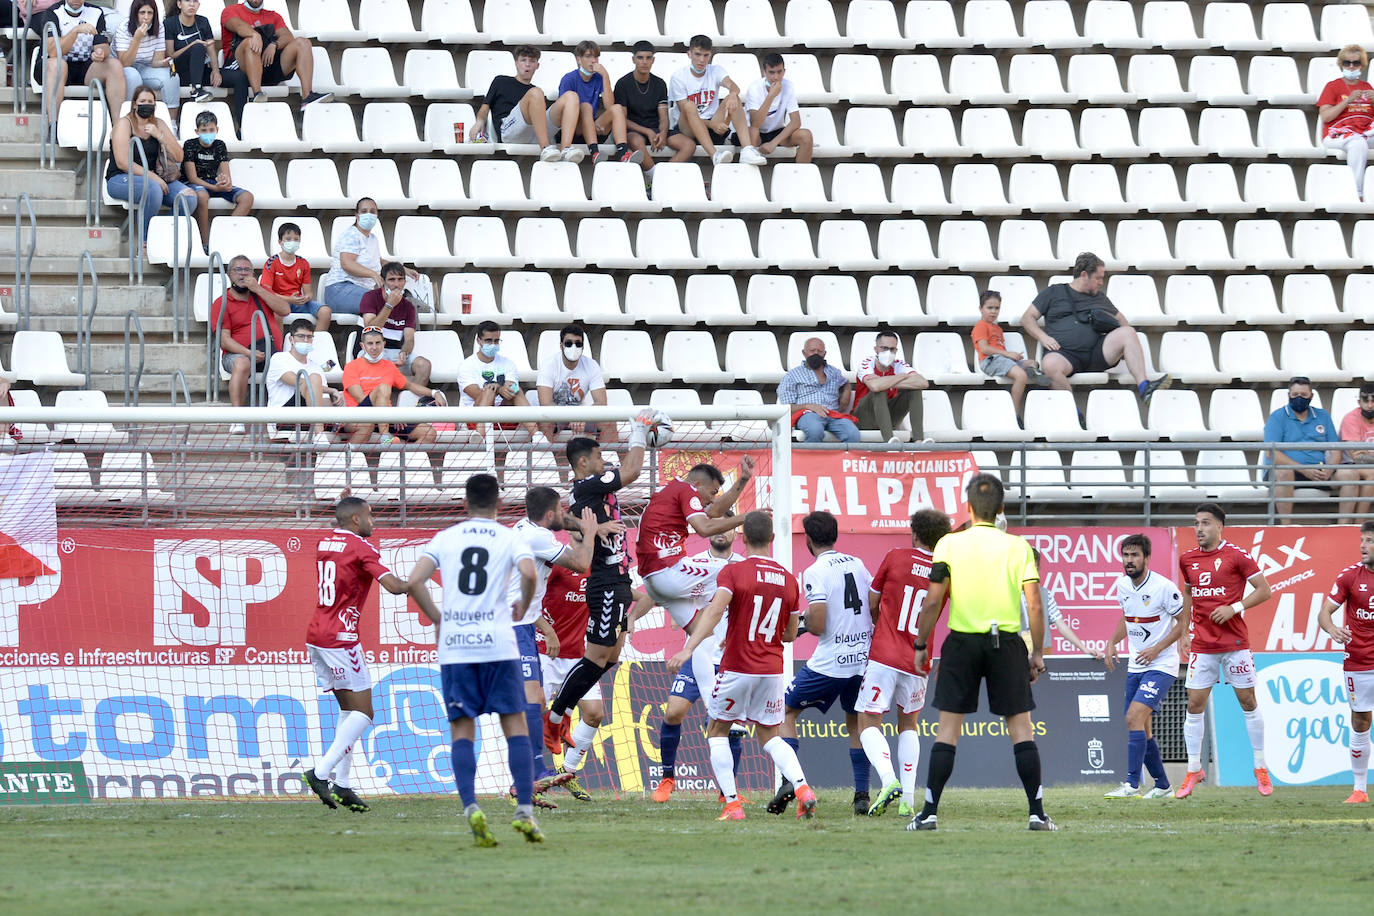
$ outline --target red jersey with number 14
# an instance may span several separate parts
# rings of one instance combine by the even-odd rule
[[[782,635],[793,616],[799,613],[800,589],[797,578],[770,557],[752,556],[738,562],[727,565],[718,574],[717,587],[728,591],[731,596],[727,611],[728,620],[719,670],[752,675],[774,675],[783,673]]]
[[[391,572],[381,561],[378,549],[354,532],[336,528],[332,534],[320,541],[317,550],[318,606],[308,628],[306,643],[319,648],[348,648],[357,644],[360,612],[370,593],[373,581]]]
[[[578,659],[584,655],[586,630],[589,613],[586,597],[586,574],[579,574],[560,566],[553,566],[550,571],[542,604],[542,614],[552,625],[559,642],[559,651],[556,657],[562,659]],[[537,639],[547,656],[547,648],[541,634]]]
[[[868,660],[911,674],[929,674],[929,662],[922,672],[917,672],[914,665],[914,649],[920,610],[930,586],[932,554],[926,550],[911,548],[894,548],[885,556],[872,581],[871,589],[881,594],[879,614],[874,626]]]
[[[1352,640],[1344,646],[1344,671],[1374,671],[1374,573],[1362,564],[1355,564],[1342,571],[1331,588],[1328,596],[1333,603],[1345,605],[1344,625],[1352,634]]]
[[[1199,547],[1185,552],[1180,558],[1181,579],[1191,593],[1192,609],[1190,628],[1192,652],[1207,654],[1222,653],[1249,648],[1248,629],[1242,615],[1238,613],[1223,624],[1215,624],[1209,617],[1213,610],[1233,604],[1243,598],[1248,580],[1261,570],[1247,552],[1223,540],[1216,550],[1206,551]]]
[[[639,536],[636,546],[636,556],[641,577],[663,569],[673,567],[685,555],[688,532],[688,518],[706,512],[694,487],[682,480],[674,480],[653,495],[642,517]]]

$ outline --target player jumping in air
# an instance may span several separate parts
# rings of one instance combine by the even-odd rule
[[[366,540],[374,532],[370,505],[359,497],[343,497],[335,507],[336,527],[317,547],[318,604],[306,636],[307,649],[319,683],[333,692],[341,709],[332,744],[301,776],[302,781],[331,809],[341,805],[355,812],[367,812],[370,807],[351,789],[350,781],[353,746],[372,723],[371,680],[358,635],[359,612],[368,599],[374,578],[391,594],[407,594],[408,585],[383,565],[378,550]]]
[[[1186,799],[1205,778],[1201,757],[1205,711],[1212,687],[1219,682],[1223,669],[1242,709],[1253,753],[1257,791],[1263,796],[1272,795],[1273,787],[1264,757],[1264,721],[1257,705],[1255,667],[1242,611],[1261,605],[1271,597],[1270,586],[1250,554],[1224,540],[1225,512],[1215,503],[1200,504],[1195,511],[1195,531],[1199,546],[1180,556],[1181,593],[1184,613],[1189,615],[1190,654],[1186,682],[1188,697],[1184,736],[1188,759],[1186,776],[1175,797]],[[1247,582],[1254,589],[1246,595]]]
[[[1125,697],[1128,734],[1127,779],[1118,788],[1105,794],[1105,798],[1133,798],[1140,795],[1142,765],[1148,769],[1155,785],[1142,796],[1149,799],[1170,797],[1170,785],[1152,727],[1153,716],[1176,680],[1179,666],[1178,642],[1183,636],[1188,617],[1182,613],[1184,599],[1172,581],[1150,570],[1151,541],[1144,534],[1124,537],[1119,547],[1124,571],[1111,590],[1124,612],[1104,656],[1108,670],[1113,670],[1117,659],[1116,647],[1127,637],[1128,670]]]
[[[715,779],[727,801],[719,820],[745,820],[745,813],[737,794],[728,734],[732,722],[755,722],[757,738],[796,793],[798,819],[813,817],[817,796],[808,784],[794,750],[777,733],[783,718],[783,643],[794,640],[798,626],[799,587],[794,576],[770,557],[774,523],[768,513],[754,510],[744,517],[743,531],[747,557],[720,570],[715,594],[701,616],[701,622],[682,649],[667,663],[670,674],[681,670],[728,609],[729,614],[721,664],[708,703],[708,740]]]
[[[857,704],[859,737],[868,760],[878,772],[883,788],[868,810],[869,816],[879,816],[900,796],[899,815],[911,818],[916,812],[915,780],[920,756],[918,719],[925,702],[929,666],[918,672],[914,665],[914,648],[921,605],[929,589],[932,551],[951,526],[947,515],[931,508],[917,512],[911,516],[912,547],[889,550],[873,579],[868,598],[874,623],[871,645]],[[898,710],[898,758],[901,768],[900,780],[895,775],[889,746],[881,728],[883,716],[895,704]]]
[[[1346,568],[1336,579],[1319,613],[1319,624],[1335,641],[1344,647],[1344,670],[1351,715],[1350,754],[1353,777],[1353,792],[1345,801],[1348,805],[1368,803],[1367,778],[1369,761],[1371,714],[1374,709],[1374,522],[1366,522],[1361,526],[1360,545],[1361,562]],[[1345,609],[1343,625],[1335,625],[1332,614],[1343,605]]]

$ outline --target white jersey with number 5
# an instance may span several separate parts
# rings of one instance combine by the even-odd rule
[[[845,678],[862,674],[866,665],[873,626],[868,600],[872,577],[858,558],[835,551],[821,553],[803,575],[804,594],[808,604],[824,603],[826,622],[824,631],[816,634],[820,642],[806,666],[812,671],[832,677]]]
[[[487,662],[519,658],[508,591],[510,580],[519,576],[517,565],[521,559],[532,559],[530,548],[523,537],[492,519],[473,518],[440,531],[421,553],[437,565],[442,581],[442,612],[438,640],[438,660],[440,664]]]
[[[1167,578],[1151,571],[1140,586],[1136,586],[1129,576],[1123,575],[1115,583],[1113,591],[1121,607],[1126,620],[1130,672],[1157,671],[1176,676],[1179,668],[1179,650],[1177,641],[1162,651],[1153,663],[1145,666],[1136,662],[1136,654],[1160,642],[1171,630],[1176,618],[1182,611],[1181,595],[1175,584]]]

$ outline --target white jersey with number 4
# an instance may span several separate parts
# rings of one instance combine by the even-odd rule
[[[437,565],[442,581],[442,601],[438,640],[438,660],[440,664],[471,663],[519,659],[519,652],[513,627],[508,589],[512,577],[519,577],[517,566],[521,559],[532,559],[530,548],[521,535],[491,519],[473,518],[439,532],[421,553]]]
[[[552,566],[566,548],[555,537],[552,531],[524,517],[511,528],[526,544],[535,563],[536,581],[534,592],[524,617],[515,624],[522,625],[533,624],[542,613],[542,601]],[[512,606],[520,596],[522,580],[517,574],[511,577],[507,598]]]
[[[1137,664],[1136,657],[1139,652],[1162,641],[1171,630],[1177,617],[1182,612],[1182,599],[1177,586],[1166,577],[1151,571],[1140,586],[1136,586],[1129,576],[1122,575],[1113,586],[1113,593],[1121,607],[1126,620],[1129,672],[1158,671],[1177,676],[1179,665],[1179,649],[1177,641],[1162,651],[1152,664],[1147,665]]]
[[[807,665],[814,672],[832,677],[843,678],[864,674],[873,627],[868,600],[872,577],[859,558],[834,551],[820,554],[803,575],[804,594],[808,604],[821,603],[826,607],[825,631],[817,634],[819,642]]]

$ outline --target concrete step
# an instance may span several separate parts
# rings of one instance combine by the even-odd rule
[[[145,406],[169,403],[173,374],[166,372],[152,372],[146,369],[139,382],[139,404]],[[123,366],[118,372],[95,374],[91,377],[89,388],[105,392],[111,404],[122,405],[124,388]],[[195,404],[202,405],[205,398],[205,377],[203,368],[194,372],[183,370],[187,387]],[[177,403],[185,404],[179,381],[177,387]],[[50,403],[52,398],[45,398],[45,403]],[[131,384],[134,377],[131,371]]]
[[[62,199],[31,198],[30,202],[36,219],[44,226],[85,226],[86,202],[83,188],[77,187],[74,198]],[[96,209],[102,226],[117,230],[123,222],[125,214],[124,209],[104,206],[97,196]],[[16,198],[0,199],[0,222],[12,225],[14,213],[19,206]],[[23,210],[24,217],[29,213],[26,206]]]
[[[35,278],[55,276],[74,283],[80,258],[74,255],[62,256],[47,256],[35,255],[32,264],[32,273]],[[127,257],[102,256],[93,258],[96,273],[102,277],[121,278],[127,283],[129,263]],[[170,272],[164,267],[144,264],[144,284],[158,285],[170,281]],[[11,254],[0,255],[0,277],[13,277],[16,268],[15,257]]]
[[[41,142],[26,143],[22,142],[0,144],[0,159],[13,168],[21,168],[25,166],[37,166],[41,152]],[[84,162],[85,154],[74,149],[58,147],[54,158],[58,168],[74,169],[78,163]]]
[[[179,369],[189,375],[194,372],[203,375],[205,370],[205,343],[174,344],[164,339],[146,346],[144,354],[144,372],[168,375]],[[119,343],[93,341],[91,352],[91,373],[98,376],[102,374],[122,376],[125,366],[125,357],[121,326]],[[70,339],[65,338],[69,365],[75,367],[78,361],[74,336]],[[131,344],[130,356],[135,365],[138,357],[136,340]]]
[[[95,258],[114,258],[120,254],[120,233],[118,227],[49,227],[40,223],[37,228],[36,258],[73,253],[78,255],[86,250]],[[13,233],[0,232],[0,254],[14,255],[16,240]],[[27,226],[21,226],[20,254],[26,256],[30,242],[31,234]]]
[[[170,298],[160,285],[127,286],[127,273],[100,276],[97,310],[99,316],[121,317],[130,309],[136,310],[144,321],[146,331],[148,318],[170,317],[172,313]],[[33,285],[30,289],[31,295],[30,314],[36,320],[41,316],[74,318],[76,314],[76,292],[72,281],[58,285]],[[83,302],[88,310],[92,303],[92,291],[88,278]]]
[[[6,164],[9,168],[0,169],[0,198],[17,198],[19,194],[26,193],[33,199],[73,200],[76,196],[76,182],[74,170],[69,168],[41,169],[36,167],[37,154],[35,150],[33,161],[27,166],[12,162]],[[13,148],[14,144],[0,144],[0,159],[9,158],[4,155],[5,150]]]
[[[31,112],[27,114],[16,114],[11,110],[0,114],[0,143],[23,143],[38,144],[42,140],[41,121],[41,112]]]
[[[125,323],[124,312],[105,313],[103,304],[102,309],[92,323],[93,347],[97,348],[104,344],[122,346]],[[30,320],[29,330],[55,331],[74,339],[80,328],[85,328],[85,321],[80,321],[73,315],[33,315]],[[139,323],[149,348],[163,346],[165,341],[170,340],[174,330],[174,319],[170,317],[151,317],[139,314]],[[192,326],[192,333],[204,336],[203,326]],[[137,340],[136,326],[131,321],[130,326],[131,339]]]

